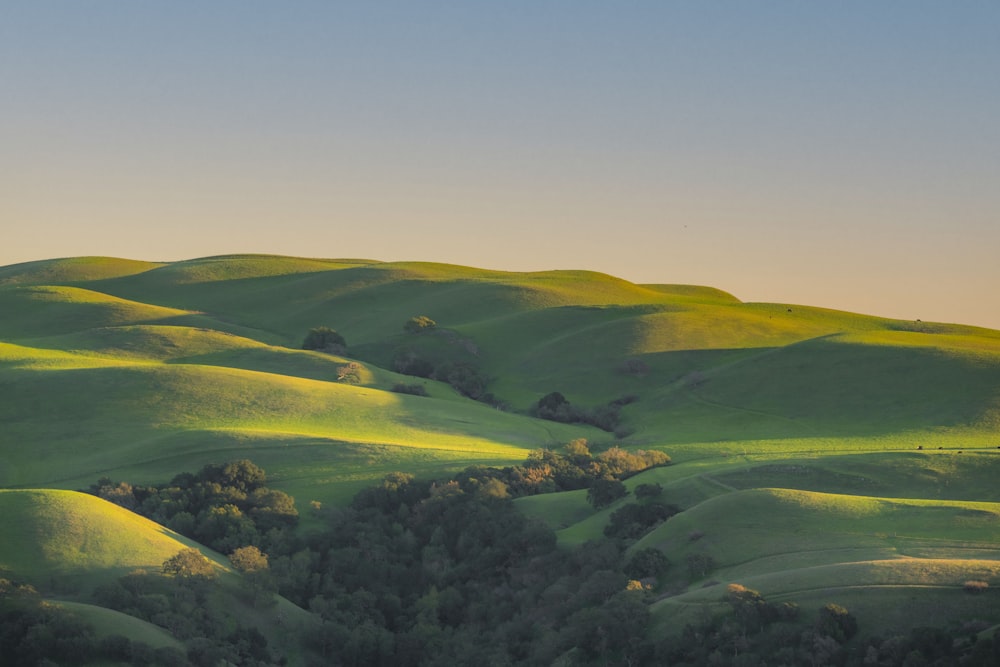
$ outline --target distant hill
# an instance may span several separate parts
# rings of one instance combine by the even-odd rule
[[[343,495],[321,491],[302,474],[307,468],[323,479],[356,479],[360,468],[376,476],[409,460],[420,469],[519,460],[527,450],[581,436],[599,442],[669,447],[677,459],[724,448],[805,447],[821,438],[878,438],[879,447],[909,447],[916,432],[935,440],[960,435],[979,442],[1000,423],[1000,332],[980,328],[891,320],[795,305],[747,304],[720,290],[694,286],[640,285],[589,271],[510,273],[428,263],[304,259],[267,256],[228,256],[169,263],[93,258],[50,260],[0,268],[0,394],[5,428],[0,445],[15,457],[0,483],[21,486],[57,485],[73,489],[98,474],[125,472],[149,482],[177,470],[183,460],[197,466],[224,453],[263,456],[281,484],[326,500]],[[463,398],[442,382],[415,378],[430,394],[429,399],[390,393],[394,385],[412,381],[398,372],[407,353],[438,366],[459,363],[475,368],[506,413]],[[554,390],[587,410],[629,396],[614,435],[588,426],[542,422],[526,417],[537,400]],[[308,329],[329,326],[344,334],[349,346],[338,357],[299,349]],[[337,369],[353,359],[364,367],[359,385],[337,383]],[[438,328],[419,335],[404,333],[403,324],[417,314],[432,317]],[[15,443],[40,448],[20,462]],[[294,445],[294,463],[278,452]]]

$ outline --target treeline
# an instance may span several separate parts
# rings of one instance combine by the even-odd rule
[[[579,423],[591,425],[608,432],[613,432],[619,437],[625,437],[628,433],[622,430],[619,426],[621,418],[621,408],[638,400],[637,396],[629,395],[613,400],[605,404],[590,408],[581,407],[573,404],[560,392],[552,392],[539,399],[532,411],[533,415],[540,418],[563,423]]]
[[[669,464],[671,460],[665,453],[654,450],[627,450],[614,446],[596,455],[592,454],[586,439],[576,439],[564,446],[561,451],[542,449],[531,452],[524,464],[499,468],[476,466],[468,468],[456,477],[460,482],[463,477],[473,477],[483,483],[496,481],[503,485],[503,493],[515,497],[590,488],[599,480],[624,480],[642,471]]]
[[[103,478],[89,488],[89,492],[137,513],[225,554],[231,553],[238,547],[253,545],[268,551],[277,543],[288,538],[290,530],[297,525],[299,517],[293,498],[282,491],[267,488],[265,471],[247,459],[221,464],[209,464],[196,473],[180,473],[164,486],[142,486]]]

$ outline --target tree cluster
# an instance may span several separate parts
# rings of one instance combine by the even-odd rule
[[[230,553],[238,547],[252,545],[270,548],[273,543],[287,538],[287,531],[297,525],[298,515],[293,498],[284,492],[267,488],[265,471],[246,459],[220,464],[209,464],[196,474],[184,473],[175,476],[170,483],[162,487],[133,485],[103,478],[89,488],[89,492],[149,518],[222,553]]]
[[[633,395],[626,396],[592,408],[582,408],[572,404],[559,392],[552,392],[539,399],[533,410],[533,414],[540,418],[563,423],[579,423],[591,425],[608,432],[614,432],[620,423],[622,407],[636,401],[637,397]]]
[[[594,543],[569,551],[557,547],[553,530],[524,516],[513,506],[504,484],[472,468],[448,481],[421,482],[404,473],[389,474],[380,485],[358,494],[349,508],[331,513],[326,530],[309,538],[303,549],[272,559],[272,570],[282,594],[319,615],[322,622],[311,643],[320,656],[318,664],[349,665],[524,664],[622,664],[636,661],[653,650],[644,638],[648,612],[642,590],[630,590],[619,546],[611,542]]]
[[[470,476],[482,481],[496,480],[502,483],[510,496],[515,497],[598,487],[597,502],[602,504],[607,496],[612,496],[611,502],[624,495],[624,485],[620,485],[620,481],[644,470],[670,464],[670,457],[662,452],[651,450],[625,450],[619,447],[612,447],[596,455],[590,452],[586,440],[580,439],[569,442],[561,451],[542,449],[533,451],[522,465],[499,468],[490,468],[483,466],[470,467],[458,475],[459,481]],[[619,482],[610,485],[604,482]]]
[[[629,503],[611,513],[609,521],[604,529],[604,533],[607,537],[624,540],[637,540],[656,526],[680,511],[677,506],[657,501],[640,503]]]
[[[436,362],[416,351],[407,347],[396,352],[392,363],[395,371],[407,375],[437,380],[450,385],[463,396],[501,408],[506,406],[496,396],[487,391],[489,379],[475,363],[468,361],[440,361]],[[409,385],[396,385],[404,387]]]
[[[413,383],[409,384],[400,382],[394,384],[392,388],[392,392],[425,397],[429,395],[426,388],[423,384],[417,383]]]

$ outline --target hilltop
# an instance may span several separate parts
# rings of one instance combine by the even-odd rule
[[[898,631],[907,617],[884,612],[919,587],[928,589],[902,606],[924,625],[941,617],[1000,623],[995,589],[978,598],[961,592],[970,578],[1000,587],[997,474],[1000,470],[1000,331],[953,324],[895,320],[794,304],[746,303],[716,288],[683,285],[641,285],[589,271],[505,272],[431,263],[236,255],[159,263],[99,257],[60,259],[0,267],[0,487],[0,501],[17,504],[3,516],[34,517],[38,507],[58,505],[66,525],[3,522],[10,541],[0,571],[30,581],[100,580],[133,565],[110,556],[81,561],[70,577],[70,556],[52,562],[43,535],[78,535],[73,526],[132,520],[101,500],[39,489],[84,489],[102,477],[155,485],[208,464],[248,457],[268,470],[270,485],[295,497],[300,506],[343,507],[357,491],[398,470],[433,480],[473,465],[508,466],[522,462],[531,451],[585,439],[594,453],[616,446],[665,451],[674,465],[642,473],[626,482],[632,494],[603,510],[589,506],[584,490],[520,498],[517,507],[555,529],[565,546],[601,537],[614,512],[632,502],[639,484],[661,484],[664,499],[681,510],[629,547],[658,549],[674,564],[658,585],[654,616],[665,635],[684,626],[670,619],[720,608],[718,584],[751,584],[770,600],[847,601],[871,631]],[[116,531],[147,541],[121,547],[160,561],[176,537],[128,522]],[[322,350],[302,348],[306,335],[318,326],[335,329],[345,342]],[[693,554],[711,558],[711,572],[684,567]],[[303,513],[302,532],[320,527],[319,514]]]

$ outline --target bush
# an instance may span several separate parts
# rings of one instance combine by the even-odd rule
[[[422,316],[411,317],[404,325],[404,330],[408,333],[418,333],[435,329],[437,325],[437,323],[429,317],[421,315]]]
[[[988,582],[979,580],[971,580],[964,582],[963,589],[967,592],[973,594],[979,594],[988,590],[989,586]]]
[[[487,380],[474,365],[464,362],[446,364],[434,371],[433,377],[438,380],[446,382],[464,396],[477,400],[483,396],[487,384]]]
[[[435,368],[433,362],[421,356],[413,350],[405,349],[401,349],[395,355],[393,361],[393,367],[395,371],[407,375],[429,378],[434,374]]]
[[[343,336],[336,331],[327,327],[319,327],[310,329],[302,344],[302,348],[308,350],[316,350],[336,353],[343,351],[346,347],[346,342]]]
[[[658,483],[649,484],[647,483],[638,485],[635,489],[636,498],[642,500],[656,498],[662,495],[663,489],[662,485]]]
[[[428,393],[425,386],[421,384],[415,384],[395,383],[392,388],[392,392],[427,397]]]
[[[337,378],[339,382],[356,385],[361,383],[361,378],[360,373],[363,368],[358,362],[351,362],[337,368],[338,377]]]

